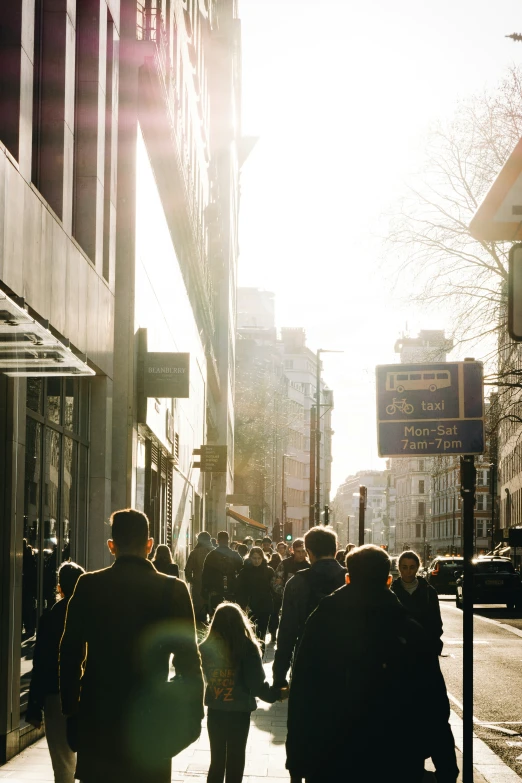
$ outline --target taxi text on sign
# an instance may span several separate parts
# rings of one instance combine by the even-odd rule
[[[484,429],[483,370],[482,362],[472,362],[416,364],[409,365],[397,364],[377,366],[376,371],[378,441],[379,457],[389,457],[446,454],[482,454],[484,450]]]
[[[504,165],[475,214],[469,226],[471,236],[478,240],[490,242],[509,241],[513,242],[522,240],[522,138]]]

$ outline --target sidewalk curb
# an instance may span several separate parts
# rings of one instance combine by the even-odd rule
[[[491,749],[488,745],[473,733],[473,748],[474,770],[480,774],[486,783],[520,783],[520,776],[501,760]],[[455,747],[462,753],[463,744],[462,739],[462,719],[452,710],[451,712],[450,721],[455,740]],[[475,783],[482,783],[482,781],[477,780],[475,776]]]

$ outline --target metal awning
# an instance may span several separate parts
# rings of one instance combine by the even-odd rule
[[[262,530],[266,532],[268,528],[264,525],[241,514],[227,507],[226,511],[226,515],[230,517],[236,521],[243,523]]]
[[[0,290],[0,372],[12,377],[31,376],[92,376],[96,373],[86,364],[86,357],[75,354],[70,348],[67,341],[56,338],[47,327],[34,319],[19,304]]]

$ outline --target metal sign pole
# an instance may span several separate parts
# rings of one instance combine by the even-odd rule
[[[366,494],[367,490],[368,489],[364,486],[360,486],[359,493],[359,539],[358,543],[360,547],[364,545],[365,523]]]
[[[463,760],[462,778],[463,783],[473,783],[473,631],[473,573],[472,562],[473,558],[474,516],[476,481],[476,471],[473,455],[461,456],[461,493],[463,501],[463,545],[464,567],[463,594]]]

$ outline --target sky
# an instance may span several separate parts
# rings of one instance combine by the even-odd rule
[[[334,391],[332,493],[347,476],[361,469],[382,469],[385,462],[377,457],[374,365],[398,361],[393,344],[406,331],[414,337],[420,329],[444,328],[451,334],[451,313],[440,310],[423,313],[409,302],[413,281],[405,276],[396,279],[396,265],[384,240],[388,217],[404,189],[404,180],[422,164],[426,133],[434,122],[451,118],[460,99],[489,87],[493,88],[509,65],[522,62],[522,45],[504,37],[522,30],[522,4],[517,0],[440,0],[432,4],[407,0],[240,0],[243,55],[243,134],[259,138],[241,172],[239,285],[268,289],[276,294],[276,326],[304,326],[310,348],[336,349],[344,353],[323,356],[323,378]]]

